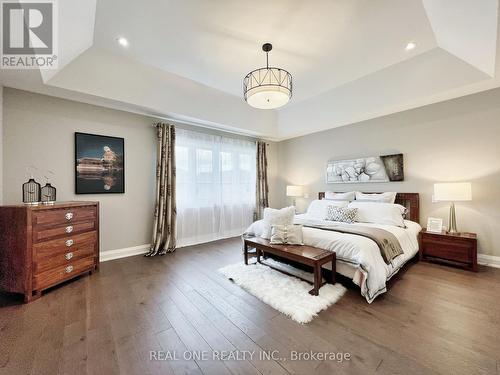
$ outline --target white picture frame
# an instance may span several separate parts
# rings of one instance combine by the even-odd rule
[[[441,218],[437,218],[429,217],[427,223],[427,229],[426,227],[427,232],[437,233],[441,233],[443,230],[443,219]]]

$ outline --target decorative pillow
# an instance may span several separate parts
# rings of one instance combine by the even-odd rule
[[[271,231],[271,235],[270,244],[282,244],[299,245],[303,245],[303,238],[302,225],[273,225]]]
[[[405,228],[404,216],[407,210],[404,206],[397,204],[370,202],[358,202],[354,201],[349,204],[348,208],[357,208],[358,211],[356,221],[359,222],[380,224],[397,226],[400,227]]]
[[[271,225],[292,225],[293,223],[295,212],[295,207],[293,206],[280,209],[265,208],[263,215],[263,230],[261,236],[262,238],[269,239],[271,235]]]
[[[327,212],[328,206],[345,207],[349,204],[349,201],[335,201],[323,199],[324,200],[315,200],[311,202],[306,212],[308,216],[315,219],[324,220],[327,216]]]
[[[356,192],[356,201],[369,202],[376,202],[389,203],[393,204],[395,201],[397,192],[372,193],[366,193]]]
[[[355,199],[356,193],[357,192],[352,192],[338,193],[328,191],[326,192],[325,193],[325,199],[330,200],[348,201],[352,201]]]
[[[357,208],[340,207],[328,206],[327,215],[326,220],[339,222],[352,223],[356,220],[357,212]]]

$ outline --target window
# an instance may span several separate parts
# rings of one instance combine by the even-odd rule
[[[176,130],[177,200],[177,238],[179,247],[240,235],[252,223],[255,207],[256,157],[256,143],[250,141],[195,132],[181,129]]]

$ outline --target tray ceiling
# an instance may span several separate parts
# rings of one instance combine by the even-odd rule
[[[112,0],[88,1],[66,0],[59,3],[60,35],[60,66],[58,71],[26,72],[1,71],[1,81],[4,85],[81,100],[86,97],[91,101],[158,116],[162,116],[272,139],[282,139],[351,123],[499,86],[497,75],[498,0],[454,0],[335,0],[301,1],[161,0],[134,1]],[[263,111],[248,107],[242,98],[242,80],[246,73],[265,64],[265,56],[259,47],[264,42],[272,42],[274,47],[270,55],[271,65],[283,67],[292,73],[294,80],[294,96],[288,105],[277,111]],[[121,36],[130,41],[127,49],[120,46],[115,39]],[[417,47],[409,51],[404,48],[408,42],[415,42]]]

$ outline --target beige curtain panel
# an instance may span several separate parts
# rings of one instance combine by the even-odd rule
[[[156,178],[156,197],[153,228],[153,236],[150,250],[145,256],[165,255],[168,252],[173,252],[176,248],[176,181],[175,158],[175,126],[163,123],[156,124],[157,136],[157,155]]]
[[[255,219],[261,219],[263,215],[264,208],[268,207],[268,189],[267,166],[266,143],[262,141],[257,141],[257,173],[256,190],[256,215]]]

